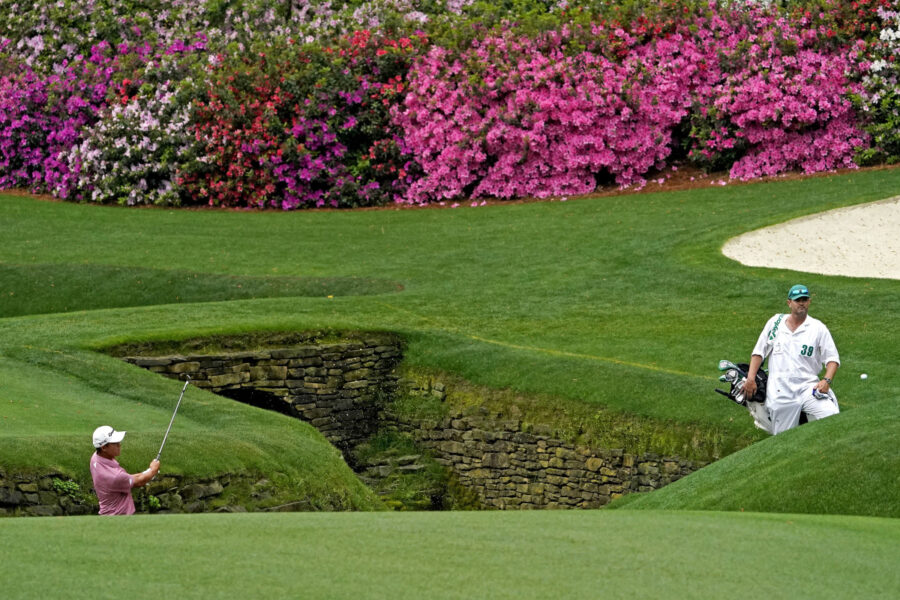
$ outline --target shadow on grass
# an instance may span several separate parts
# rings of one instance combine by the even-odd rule
[[[305,297],[356,296],[395,293],[403,290],[402,284],[382,279],[351,277],[294,277],[242,276],[134,267],[58,264],[20,265],[0,264],[0,318],[83,310],[244,299],[300,296]]]

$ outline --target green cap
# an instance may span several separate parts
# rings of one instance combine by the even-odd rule
[[[804,285],[798,284],[790,288],[788,295],[788,299],[792,300],[796,300],[800,298],[809,298],[810,294],[808,288]]]

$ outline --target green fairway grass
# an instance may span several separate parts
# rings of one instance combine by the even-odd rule
[[[784,309],[785,290],[800,280],[813,290],[812,314],[829,324],[843,359],[835,384],[845,414],[897,396],[900,325],[900,283],[744,267],[722,256],[720,248],[731,236],[798,216],[893,196],[900,190],[900,169],[664,193],[444,210],[387,210],[354,212],[244,213],[221,211],[136,210],[41,201],[21,196],[0,196],[0,311],[0,367],[4,376],[0,444],[3,466],[11,471],[50,467],[85,481],[89,431],[104,422],[129,431],[122,459],[128,467],[142,468],[153,455],[181,386],[96,351],[114,344],[262,331],[348,330],[398,332],[406,341],[406,366],[448,372],[478,385],[546,396],[653,421],[670,433],[623,450],[673,452],[691,458],[716,459],[761,438],[745,411],[714,393],[717,359],[745,360],[766,318]],[[190,389],[164,460],[164,471],[189,474],[236,472],[287,473],[324,492],[335,481],[333,494],[358,507],[371,503],[340,459],[308,426]],[[863,454],[877,455],[881,436],[859,436]],[[857,512],[844,497],[833,499],[826,512]],[[835,442],[815,435],[821,424],[809,425],[810,443],[822,446]],[[308,466],[311,455],[324,457],[318,466]],[[781,504],[778,510],[803,511]]]
[[[900,581],[895,564],[900,531],[899,520],[795,515],[601,511],[545,511],[509,513],[441,513],[182,515],[122,518],[82,517],[3,521],[0,560],[4,566],[3,597],[20,599],[69,598],[223,598],[410,598],[483,598],[520,600],[546,598],[789,598],[874,599],[895,597]]]
[[[0,314],[6,317],[14,316],[106,308],[264,297],[303,296],[318,297],[375,294],[399,291],[403,287],[390,282],[355,278],[242,276],[150,268],[91,265],[52,264],[48,265],[0,265],[0,281],[4,282],[5,293],[0,296]]]

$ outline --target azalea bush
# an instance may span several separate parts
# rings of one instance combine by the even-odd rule
[[[71,173],[61,154],[79,143],[85,127],[95,123],[102,108],[106,106],[107,94],[117,58],[107,44],[98,44],[89,56],[63,65],[54,74],[42,75],[29,67],[1,57],[2,72],[0,76],[0,187],[22,187],[40,191],[67,188]]]
[[[189,45],[199,36],[219,50],[232,43],[246,51],[256,41],[277,43],[278,38],[292,37],[300,43],[315,42],[327,45],[358,30],[383,31],[389,38],[408,36],[432,22],[448,23],[474,0],[122,0],[0,0],[0,38],[14,41],[9,51],[29,66],[48,68],[79,55],[87,55],[93,45],[104,42],[115,48],[120,44],[147,43],[154,47],[170,46],[179,41]]]
[[[655,169],[662,168],[679,143],[688,149],[687,157],[697,165],[712,169],[730,168],[733,178],[748,179],[798,169],[811,172],[854,166],[854,153],[868,141],[856,120],[848,94],[856,89],[847,78],[853,51],[819,52],[813,48],[823,31],[798,29],[767,10],[745,9],[738,13],[702,14],[679,25],[665,24],[668,34],[643,42],[623,29],[595,25],[588,31],[563,29],[532,38],[518,35],[515,29],[477,41],[460,53],[436,47],[410,74],[410,91],[395,117],[425,174],[408,193],[407,202],[421,203],[463,196],[480,197],[553,196],[588,193],[608,176],[621,185],[639,184]]]
[[[60,154],[60,160],[66,161],[73,176],[53,190],[57,196],[102,203],[115,203],[131,205],[144,203],[178,205],[182,203],[183,193],[176,181],[179,164],[192,152],[192,140],[189,135],[190,105],[178,99],[179,90],[173,80],[168,80],[155,85],[142,85],[131,95],[129,88],[134,82],[125,78],[116,89],[117,95],[114,102],[100,112],[98,121],[84,130],[81,143]]]
[[[357,31],[334,46],[281,47],[273,54],[234,57],[216,56],[203,98],[196,100],[191,126],[198,158],[185,166],[177,181],[192,197],[213,205],[247,205],[288,209],[304,206],[360,206],[386,203],[403,191],[411,168],[402,150],[403,145],[389,120],[389,108],[403,89],[403,77],[414,57],[428,44],[425,36],[395,39],[374,37],[367,31]]]
[[[105,42],[115,49],[121,44],[148,44],[152,47],[170,47],[180,43],[190,45],[199,40],[217,45],[232,43],[248,44],[251,40],[273,36],[285,31],[290,19],[288,12],[292,3],[267,0],[34,0],[0,0],[0,39],[6,38],[14,42],[7,51],[32,67],[50,69],[66,60],[71,60],[80,55],[88,55],[92,46]]]
[[[860,153],[860,161],[866,164],[882,162],[895,163],[900,161],[900,10],[890,10],[879,8],[877,15],[882,19],[882,25],[878,32],[878,37],[869,44],[861,60],[861,69],[863,73],[862,90],[855,98],[859,109],[866,121],[866,128],[872,137],[872,145]]]
[[[637,183],[651,169],[661,167],[671,151],[673,130],[689,112],[692,90],[703,84],[705,75],[698,65],[704,59],[689,42],[666,40],[643,46],[621,29],[609,31],[597,25],[588,32],[551,32],[535,39],[518,36],[512,31],[474,43],[472,48],[456,56],[442,48],[435,48],[414,69],[403,108],[395,110],[395,118],[425,175],[412,185],[406,201],[420,203],[463,196],[480,197],[554,196],[592,192],[604,175],[623,185]],[[590,45],[582,51],[572,51],[586,40]]]
[[[7,160],[0,167],[4,186],[51,192],[59,197],[98,202],[177,204],[207,203],[213,205],[294,208],[300,206],[355,206],[387,203],[404,190],[416,169],[389,118],[389,107],[403,94],[405,74],[416,55],[428,43],[426,35],[392,38],[360,30],[326,45],[301,45],[291,37],[259,38],[251,35],[219,45],[218,53],[207,52],[208,36],[198,34],[191,43],[120,42],[115,49],[100,43],[96,60],[103,60],[103,87],[96,86],[92,104],[81,103],[59,84],[57,74],[43,79],[14,52],[0,68],[7,75],[0,86],[0,97],[11,108],[0,116],[9,120],[4,131]],[[66,73],[67,86],[94,86],[94,77],[72,75],[85,60],[76,55],[74,62],[64,59],[49,70]],[[77,121],[65,120],[60,101],[82,110]]]
[[[41,1],[0,0],[0,187],[23,187],[73,200],[129,204],[195,204],[288,209],[323,206],[349,207],[487,197],[560,196],[593,192],[600,184],[641,185],[669,167],[683,163],[745,179],[794,171],[814,172],[900,159],[898,108],[898,16],[891,0],[505,0],[499,3],[480,0],[131,0]]]
[[[857,53],[853,47],[831,52],[817,50],[820,38],[829,39],[828,30],[821,26],[800,27],[769,12],[749,12],[740,28],[734,26],[740,20],[713,20],[698,28],[703,44],[721,72],[715,85],[699,94],[703,102],[691,116],[692,127],[688,141],[689,157],[695,164],[712,169],[730,169],[731,178],[747,179],[798,170],[808,173],[854,166],[855,151],[867,144],[867,134],[860,128],[849,96],[860,89],[848,79]]]
[[[826,39],[833,40],[835,44],[850,44],[859,40],[869,40],[877,38],[882,26],[881,12],[895,8],[895,0],[780,0],[777,4],[783,8],[783,13],[787,20],[797,24],[814,26],[822,32]]]
[[[732,137],[727,132],[718,139],[720,144],[735,140],[738,147],[746,147],[746,153],[735,161],[730,170],[731,177],[744,180],[796,170],[811,173],[855,166],[854,157],[858,149],[866,145],[868,137],[860,127],[847,93],[853,89],[846,77],[850,60],[842,56],[826,55],[813,51],[800,51],[792,57],[749,55],[749,67],[727,77],[721,87],[727,91],[715,99],[714,107],[729,120]]]

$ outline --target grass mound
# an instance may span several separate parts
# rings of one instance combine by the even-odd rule
[[[743,511],[824,514],[843,514],[900,517],[900,453],[900,405],[897,397],[889,397],[877,403],[797,428],[755,444],[662,489],[626,500],[621,508],[636,509]]]

